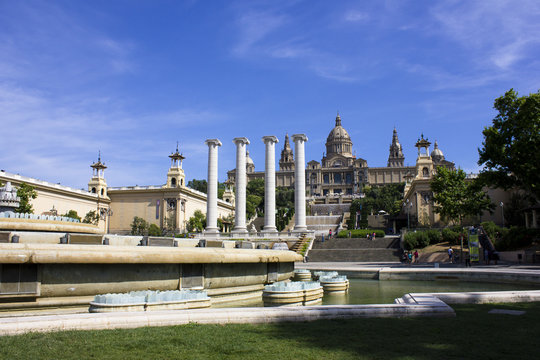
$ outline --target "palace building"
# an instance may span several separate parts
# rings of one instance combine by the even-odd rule
[[[308,201],[313,204],[349,204],[353,200],[361,196],[363,187],[367,185],[374,186],[403,183],[407,175],[416,172],[416,166],[404,166],[405,159],[396,129],[393,130],[392,140],[389,149],[387,165],[383,167],[369,167],[366,160],[355,155],[353,151],[353,143],[349,134],[342,124],[342,120],[338,112],[335,120],[335,124],[328,136],[325,144],[326,150],[320,162],[315,160],[308,161],[306,168],[306,188],[308,195]],[[276,186],[294,188],[294,158],[288,135],[286,135],[279,163],[279,169],[276,173]],[[264,171],[255,171],[254,161],[248,155],[246,162],[248,181],[254,179],[264,179]],[[435,160],[442,156],[442,161],[445,161],[441,151],[436,143],[432,156]],[[229,183],[234,183],[236,172],[234,168],[227,173]]]

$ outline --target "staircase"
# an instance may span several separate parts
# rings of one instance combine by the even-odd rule
[[[309,243],[310,239],[308,237],[307,239],[307,234],[303,233],[302,233],[298,240],[290,249],[290,250],[300,254],[305,244]]]
[[[399,237],[393,237],[377,238],[375,240],[359,239],[336,238],[322,242],[321,239],[317,239],[309,253],[309,258],[310,262],[399,262]]]

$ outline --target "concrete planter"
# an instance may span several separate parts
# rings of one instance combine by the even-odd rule
[[[348,291],[349,287],[349,280],[341,280],[339,281],[326,281],[328,282],[321,281],[321,284],[323,288],[325,293],[337,294],[340,293],[345,293]]]

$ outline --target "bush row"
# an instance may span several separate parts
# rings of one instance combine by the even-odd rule
[[[425,230],[413,232],[408,232],[405,236],[404,241],[404,245],[405,249],[410,250],[417,248],[424,248],[424,247],[442,242],[449,242],[450,245],[454,245],[460,243],[460,235],[463,235],[466,239],[466,233],[458,227],[452,227],[450,228],[445,228],[441,231],[436,229]]]
[[[382,230],[368,229],[356,229],[352,230],[343,230],[338,233],[337,237],[340,238],[348,238],[349,236],[349,231],[351,234],[351,238],[366,238],[368,234],[372,234],[375,233],[377,238],[378,237],[384,237],[385,235],[384,231]]]

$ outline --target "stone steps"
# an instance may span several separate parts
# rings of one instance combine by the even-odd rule
[[[399,249],[312,249],[309,253],[309,261],[312,262],[390,262],[399,261]]]
[[[338,238],[330,240],[323,242],[319,239],[313,244],[313,249],[399,249],[399,238],[390,237],[388,238],[376,238],[375,240],[359,239],[347,239],[349,238],[342,239]]]

